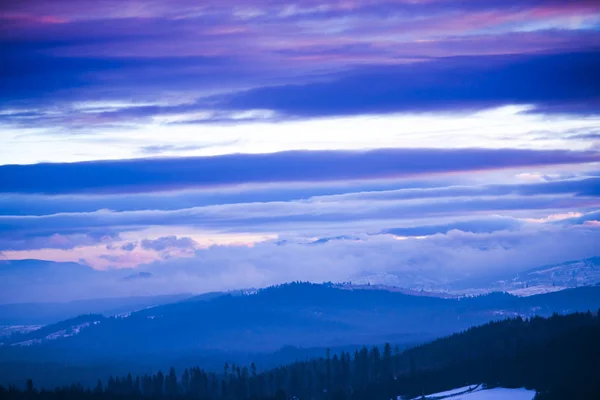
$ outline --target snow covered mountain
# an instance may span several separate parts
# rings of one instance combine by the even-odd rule
[[[492,290],[500,290],[519,295],[528,295],[565,289],[584,286],[590,286],[600,284],[600,257],[593,258],[534,268],[515,275],[507,279],[498,280],[491,285]]]
[[[352,280],[352,284],[346,284],[346,288],[353,287],[362,288],[369,287],[396,291],[401,290],[408,294],[424,293],[431,296],[448,297],[466,295],[476,295],[494,292],[506,292],[519,296],[528,296],[558,291],[566,289],[600,284],[600,257],[571,261],[563,263],[536,267],[519,273],[502,276],[475,278],[465,278],[452,280],[427,278],[405,273],[383,273],[362,276]]]

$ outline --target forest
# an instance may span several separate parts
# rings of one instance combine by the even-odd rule
[[[589,312],[526,319],[519,317],[492,322],[419,346],[404,350],[387,343],[382,346],[356,348],[354,352],[333,353],[328,350],[322,357],[302,360],[272,369],[261,370],[253,363],[246,365],[224,364],[222,371],[209,371],[197,366],[177,372],[174,368],[140,376],[112,376],[105,380],[99,380],[95,387],[85,387],[77,383],[52,390],[38,390],[30,379],[21,387],[0,387],[0,398],[20,400],[88,399],[93,400],[116,399],[175,399],[236,400],[299,399],[332,400],[410,398],[470,384],[483,384],[489,387],[524,387],[536,390],[538,400],[569,399],[600,399],[600,382],[597,377],[600,360],[600,316]]]

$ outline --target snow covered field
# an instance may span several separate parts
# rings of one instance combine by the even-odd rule
[[[27,333],[39,329],[44,325],[0,325],[0,337],[9,336],[14,333]]]
[[[523,389],[511,389],[503,388],[483,389],[479,386],[475,385],[458,388],[443,392],[436,393],[425,396],[425,399],[430,400],[439,400],[443,399],[460,400],[532,400],[535,396],[536,392],[531,390]],[[421,396],[413,399],[414,400],[422,400]]]

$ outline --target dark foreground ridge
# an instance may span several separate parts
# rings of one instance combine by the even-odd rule
[[[499,386],[513,388],[524,387],[537,390],[537,400],[568,399],[600,399],[600,382],[597,378],[597,367],[600,363],[600,317],[589,312],[544,318],[534,317],[529,319],[515,318],[486,324],[404,351],[387,344],[382,347],[362,348],[351,353],[343,351],[333,355],[328,351],[324,357],[302,361],[259,372],[254,363],[247,366],[225,364],[221,373],[209,372],[199,367],[188,368],[178,375],[173,367],[167,374],[160,372],[138,376],[110,377],[105,385],[100,380],[95,388],[85,388],[79,384],[48,391],[35,389],[33,382],[28,381],[25,389],[11,388],[0,388],[0,398],[18,400],[91,399],[182,399],[231,400],[304,399],[327,400],[360,399],[388,399],[400,396],[407,398],[463,386],[482,384],[490,387]]]

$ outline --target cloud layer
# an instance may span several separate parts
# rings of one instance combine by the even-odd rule
[[[344,280],[393,275],[399,284],[415,285],[519,269],[597,255],[600,201],[600,10],[598,1],[518,0],[491,1],[409,0],[302,0],[215,1],[107,0],[99,2],[26,0],[1,2],[0,12],[2,60],[0,72],[0,258],[11,260],[37,259],[76,264],[5,264],[24,271],[25,281],[0,281],[1,301],[176,292],[195,292],[272,284],[290,280]],[[148,280],[123,279],[140,271],[152,272]]]
[[[59,164],[40,164],[25,166],[0,166],[0,190],[5,193],[45,193],[52,194],[85,193],[116,193],[153,191],[249,183],[334,181],[387,178],[428,174],[486,170],[520,167],[534,167],[548,165],[591,163],[600,161],[600,152],[553,151],[469,149],[444,150],[440,149],[390,149],[382,150],[343,152],[345,151],[295,152],[250,155],[244,154],[197,158],[150,159]]]
[[[182,0],[172,2],[154,1],[140,8],[135,0],[81,6],[72,0],[49,6],[40,1],[12,2],[3,6],[2,23],[9,28],[0,33],[3,45],[2,100],[10,109],[0,117],[6,124],[27,127],[79,130],[101,125],[105,129],[122,129],[164,118],[192,122],[211,123],[322,116],[441,109],[476,109],[509,104],[536,104],[542,112],[555,113],[597,114],[599,80],[594,72],[598,69],[600,9],[594,1],[558,2],[510,2],[392,1],[388,0],[355,2],[335,1],[290,3],[286,1],[253,2],[252,6],[237,2],[205,2],[201,5]]]
[[[600,228],[578,226],[567,229],[549,227],[492,233],[471,233],[454,230],[425,239],[412,238],[399,241],[389,234],[349,239],[338,238],[316,244],[263,242],[252,247],[242,246],[216,246],[198,250],[189,257],[174,257],[148,264],[138,269],[153,274],[144,280],[125,279],[134,272],[130,270],[92,271],[83,266],[66,267],[59,264],[50,264],[46,272],[37,272],[46,281],[3,275],[5,288],[0,296],[0,302],[62,301],[81,298],[190,292],[195,293],[266,286],[296,280],[320,282],[327,281],[383,282],[409,288],[444,289],[449,283],[469,277],[473,279],[507,275],[530,267],[584,258],[596,255],[595,246],[600,238]],[[78,277],[73,277],[73,268],[81,269]],[[14,264],[22,268],[27,264]]]

